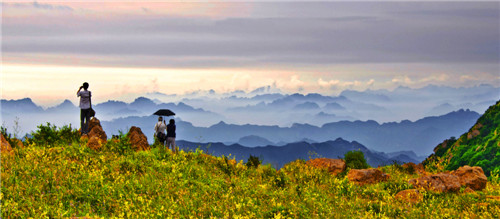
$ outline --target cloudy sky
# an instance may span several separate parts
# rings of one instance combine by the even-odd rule
[[[431,84],[457,87],[484,84],[500,85],[500,2],[428,2],[420,3],[398,2],[328,2],[314,3],[292,2],[202,2],[186,3],[159,1],[146,3],[130,1],[102,1],[82,2],[40,1],[3,1],[2,6],[2,57],[1,94],[3,99],[30,97],[40,104],[53,104],[63,99],[75,99],[75,93],[82,82],[89,81],[97,103],[111,99],[126,100],[148,92],[160,92],[170,94],[182,94],[213,89],[217,92],[250,91],[263,86],[269,86],[286,93],[306,93],[315,92],[334,95],[345,89],[393,89],[398,86],[421,87]]]

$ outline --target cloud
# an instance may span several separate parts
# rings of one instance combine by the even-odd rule
[[[367,81],[358,81],[360,80],[348,81],[332,80],[326,81],[320,77],[317,82],[317,84],[321,87],[319,88],[325,89],[325,88],[337,91],[348,89],[364,90],[374,85],[375,81],[374,79],[371,79]]]
[[[309,17],[277,14],[272,17],[246,17],[215,19],[209,19],[205,17],[178,17],[141,15],[108,17],[67,16],[61,15],[58,25],[54,25],[53,18],[41,15],[30,18],[22,17],[6,17],[3,22],[3,53],[7,55],[14,53],[35,54],[53,54],[63,56],[68,54],[109,57],[116,61],[118,65],[146,65],[162,67],[169,66],[212,67],[225,66],[229,67],[279,65],[326,65],[340,63],[497,63],[500,58],[500,47],[498,41],[500,37],[500,28],[494,16],[484,17],[480,22],[467,16],[460,18],[445,16],[441,17],[431,16],[418,19],[406,19],[406,15],[384,13],[381,9],[390,10],[399,9],[396,4],[378,4],[379,13],[366,15],[360,3],[351,3],[350,14],[338,15],[314,8],[308,11]],[[63,9],[63,6],[36,3],[36,7],[48,10]],[[344,4],[324,3],[318,5],[335,10]],[[297,9],[298,5],[284,3],[270,6]],[[487,8],[495,4],[479,4],[480,7]],[[146,60],[126,57],[151,57]],[[446,7],[450,4],[440,3],[439,7]],[[424,9],[434,4],[423,4]]]
[[[68,11],[73,11],[75,10],[71,7],[64,5],[60,5],[43,3],[39,3],[36,1],[35,1],[31,3],[2,3],[2,7],[6,7],[7,8],[11,7],[15,8],[26,9],[30,8],[44,10],[49,10]]]
[[[304,90],[304,86],[308,85],[307,84],[307,83],[301,80],[299,75],[292,75],[288,78],[290,79],[278,79],[274,81],[272,86],[284,90],[291,92],[295,92]]]

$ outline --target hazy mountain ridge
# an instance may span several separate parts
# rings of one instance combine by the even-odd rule
[[[148,93],[129,103],[115,100],[94,104],[98,118],[105,124],[105,130],[114,134],[133,125],[141,127],[148,137],[152,136],[152,126],[158,118],[150,115],[160,108],[167,108],[174,111],[181,139],[198,142],[238,142],[240,138],[252,135],[269,140],[278,146],[306,138],[320,143],[340,137],[350,140],[355,140],[375,150],[390,152],[405,150],[413,150],[419,155],[427,155],[432,152],[433,147],[444,139],[461,134],[467,130],[480,115],[472,111],[461,110],[457,107],[476,109],[481,113],[490,105],[500,98],[499,88],[487,85],[466,88],[455,88],[439,86],[429,86],[417,89],[399,87],[391,91],[387,90],[344,91],[338,96],[331,96],[313,93],[309,94],[284,94],[267,87],[248,93],[242,91],[220,94],[213,92],[196,92],[184,95],[170,95],[158,93]],[[79,128],[79,109],[69,99],[56,106],[44,109],[28,98],[17,100],[1,100],[2,124],[10,128],[17,116],[23,132],[28,133],[38,125],[47,122],[60,126],[70,124]],[[444,110],[456,110],[451,114],[447,111],[437,116],[430,116]]]
[[[177,138],[184,140],[195,142],[238,142],[241,138],[252,135],[263,138],[276,144],[288,143],[300,141],[306,138],[318,142],[323,142],[338,138],[357,141],[373,150],[386,152],[411,151],[421,155],[427,155],[431,153],[435,145],[445,139],[467,130],[479,117],[478,113],[467,110],[460,110],[441,116],[424,118],[414,122],[408,121],[386,123],[380,124],[375,121],[344,121],[325,124],[320,127],[307,124],[295,124],[289,127],[252,125],[248,124],[244,125],[228,124],[222,121],[209,127],[198,127],[188,122],[181,120],[176,120],[177,130]],[[105,131],[117,134],[117,130],[126,130],[132,125],[139,126],[150,139],[153,135],[153,127],[157,120],[157,116],[149,116],[145,117],[130,117],[101,122]]]
[[[199,143],[179,140],[177,143],[182,149],[195,151],[198,147],[207,153],[216,156],[234,156],[236,160],[247,160],[250,155],[256,156],[263,160],[264,163],[269,163],[280,169],[285,164],[300,159],[308,160],[312,158],[324,157],[329,158],[342,158],[346,152],[354,150],[359,150],[363,152],[369,165],[376,167],[379,166],[392,164],[394,162],[402,163],[411,162],[420,162],[412,159],[407,156],[399,154],[398,156],[392,157],[387,154],[379,152],[373,152],[363,145],[355,141],[350,142],[339,138],[338,139],[319,143],[297,142],[287,144],[283,146],[246,147],[238,144],[227,145],[219,142]]]

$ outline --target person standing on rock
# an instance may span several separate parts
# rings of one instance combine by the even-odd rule
[[[161,116],[158,118],[158,122],[156,123],[154,128],[155,132],[155,136],[156,138],[164,147],[165,149],[165,142],[166,138],[165,131],[167,128],[167,126],[165,122]]]
[[[81,110],[80,112],[81,126],[81,133],[82,135],[90,133],[89,132],[89,122],[91,115],[90,116],[91,106],[91,93],[88,89],[89,85],[87,82],[84,82],[82,86],[78,89],[77,93],[77,97],[80,97],[80,102],[79,106]]]
[[[173,152],[179,152],[177,151],[176,150],[176,143],[175,145],[176,131],[175,120],[170,118],[169,123],[167,126],[167,148],[171,148]]]

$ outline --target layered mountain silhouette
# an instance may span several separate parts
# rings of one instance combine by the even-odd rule
[[[394,157],[384,153],[378,152],[373,152],[361,144],[355,141],[350,142],[339,138],[333,141],[328,141],[320,143],[297,142],[287,144],[283,146],[245,147],[239,144],[228,145],[221,143],[199,143],[180,140],[176,142],[179,147],[185,150],[193,150],[200,149],[215,156],[219,156],[223,155],[233,157],[237,160],[242,160],[246,161],[250,155],[257,156],[262,160],[264,164],[269,163],[278,168],[280,168],[285,164],[298,159],[308,160],[312,158],[324,157],[327,158],[343,158],[344,154],[349,151],[358,150],[363,152],[369,165],[373,166],[386,165],[396,162],[401,163],[411,162],[418,163],[418,161],[404,156],[400,154]]]
[[[188,122],[177,119],[177,138],[193,142],[239,142],[242,137],[255,136],[280,145],[300,141],[306,138],[318,142],[323,142],[338,138],[359,142],[373,150],[386,152],[413,151],[421,156],[430,154],[435,146],[444,139],[463,133],[479,118],[480,114],[467,110],[460,110],[442,116],[428,117],[413,122],[407,121],[380,124],[374,121],[344,121],[325,124],[320,127],[307,124],[295,124],[290,127],[228,124],[223,121],[208,127],[197,127]],[[146,117],[130,117],[101,122],[105,130],[114,134],[118,134],[118,130],[126,130],[133,124],[141,128],[148,138],[153,138],[153,127],[157,120],[157,116],[148,116]],[[246,144],[251,147],[258,144]],[[259,146],[267,146],[264,144]]]
[[[448,170],[454,170],[464,165],[475,166],[481,166],[487,176],[493,172],[500,173],[500,100],[494,105],[490,106],[487,110],[468,131],[463,134],[458,138],[451,138],[446,140],[434,148],[434,153],[427,158],[423,163],[431,166],[439,164],[444,166]]]
[[[331,96],[314,93],[306,94],[285,94],[271,87],[258,88],[249,93],[239,91],[223,94],[219,94],[214,91],[204,92],[195,92],[183,95],[168,95],[156,92],[146,94],[129,103],[120,101],[94,102],[94,108],[107,133],[118,134],[118,130],[126,130],[134,125],[142,128],[152,144],[153,126],[158,118],[151,114],[162,107],[175,111],[178,130],[178,139],[194,142],[222,142],[230,144],[239,142],[248,146],[283,145],[308,139],[312,142],[326,142],[340,137],[350,141],[356,141],[373,150],[386,152],[415,151],[417,157],[432,153],[434,146],[450,136],[457,136],[467,131],[479,117],[478,112],[482,113],[500,97],[497,87],[489,85],[457,88],[439,86],[428,86],[416,89],[405,87],[399,87],[391,91],[387,90],[343,91],[339,96]],[[28,98],[17,100],[1,100],[2,123],[9,127],[14,126],[13,121],[17,118],[24,134],[36,129],[38,125],[49,122],[58,126],[72,124],[74,128],[79,126],[79,110],[76,104],[79,98],[75,98],[49,108],[42,108]],[[462,108],[472,110],[458,110]]]

